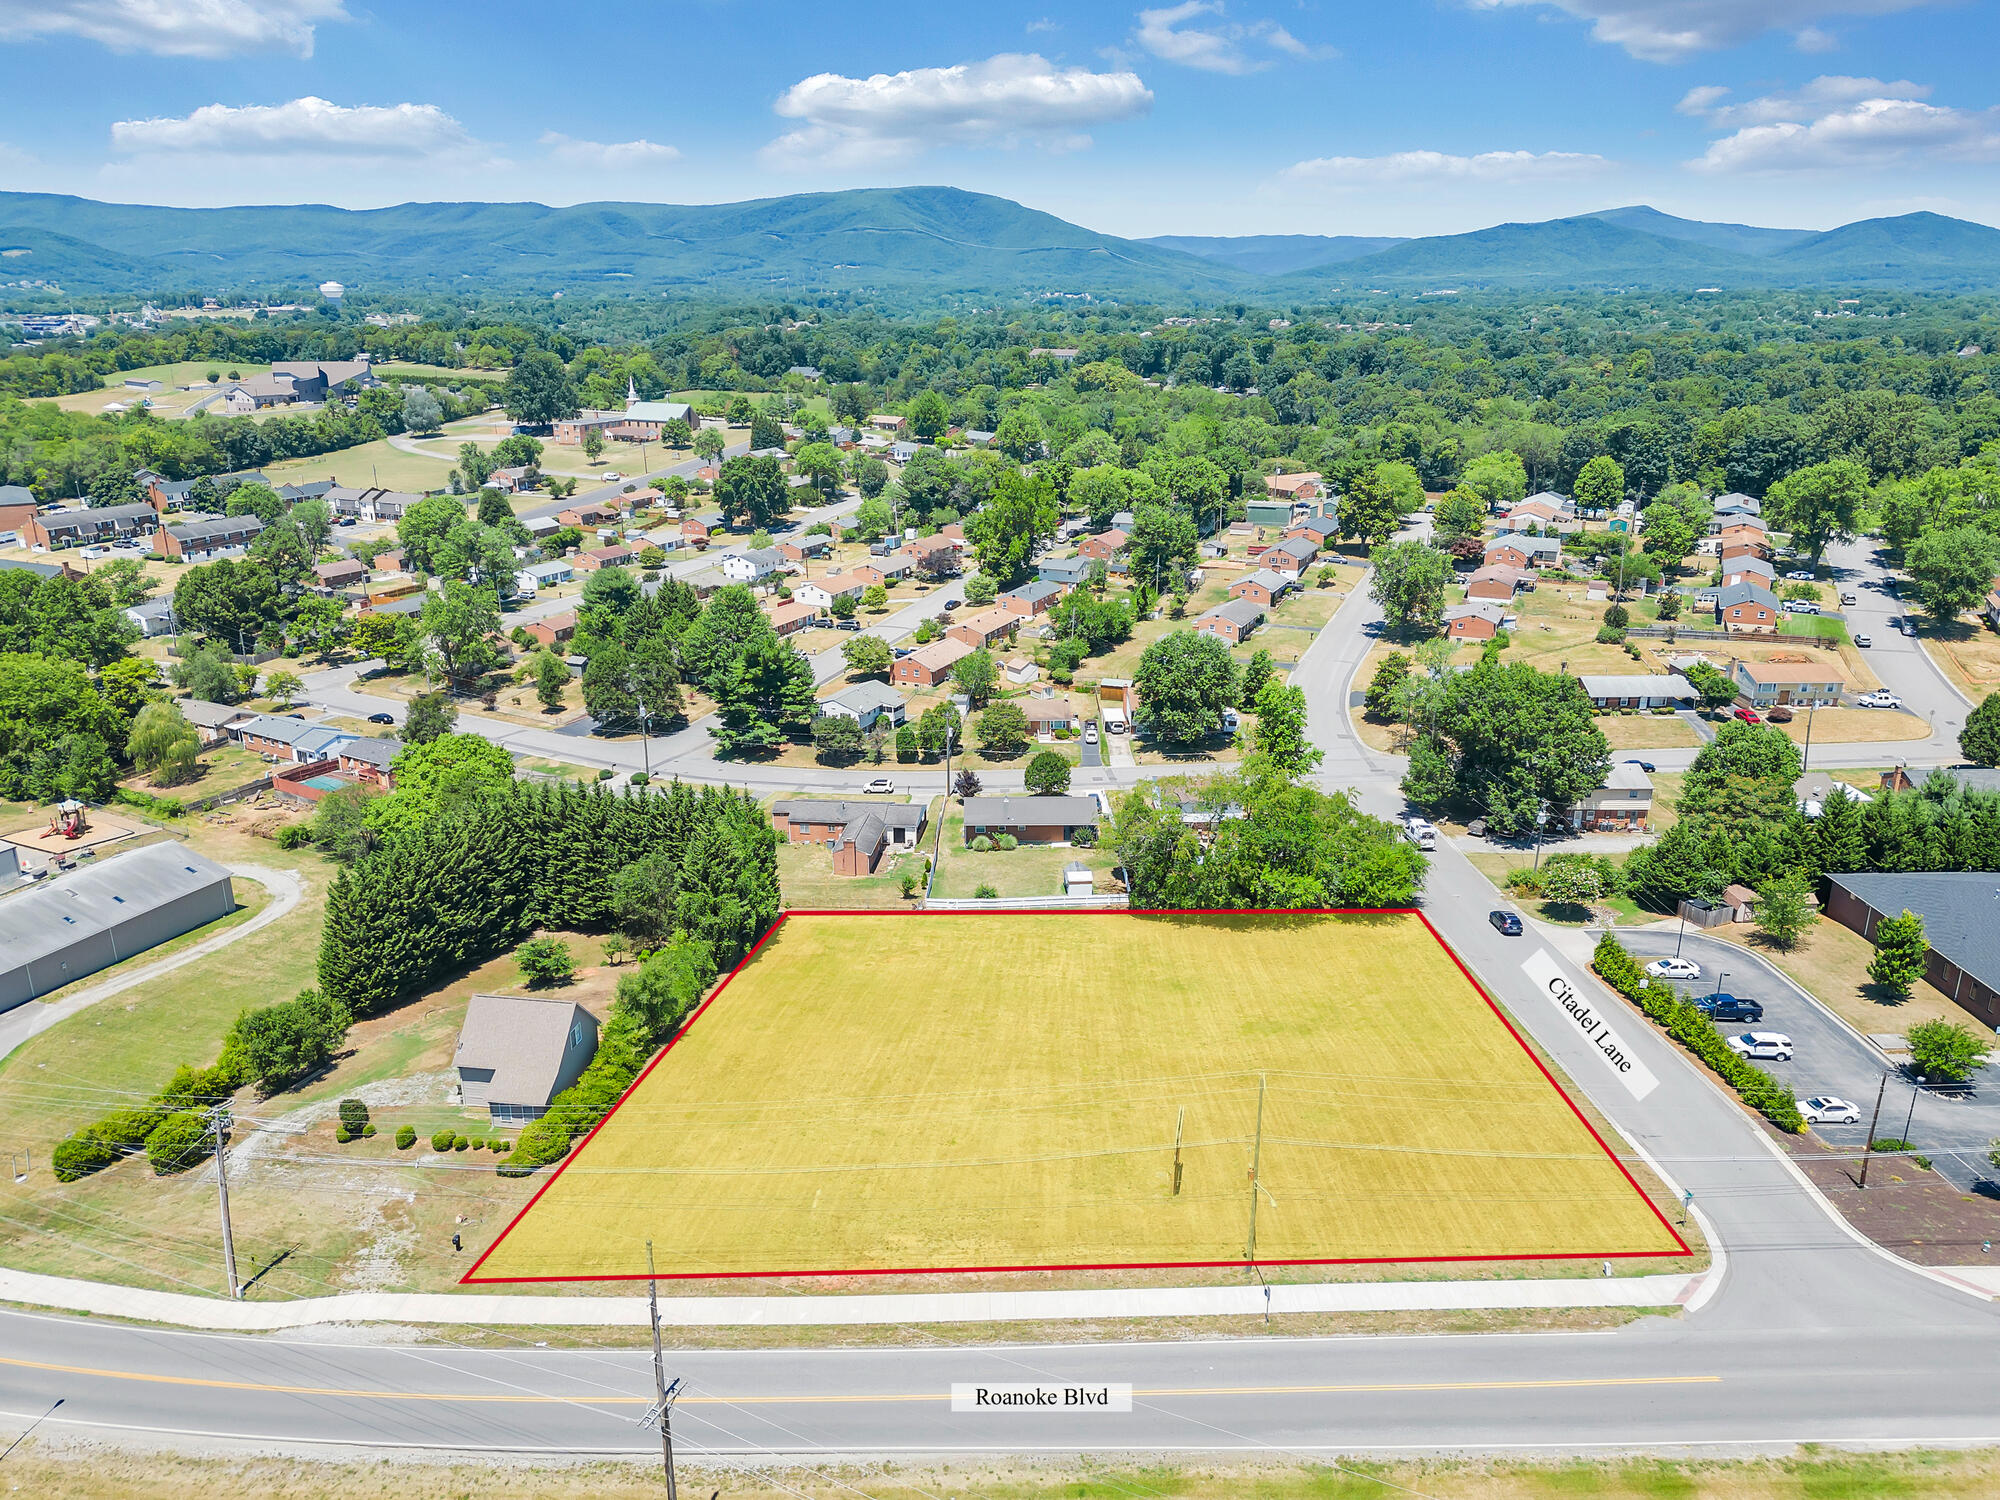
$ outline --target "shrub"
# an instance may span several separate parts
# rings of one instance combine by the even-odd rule
[[[974,838],[970,847],[976,852],[990,852],[994,847],[992,839],[985,835],[979,835]]]
[[[72,1182],[101,1170],[118,1160],[120,1153],[106,1141],[93,1132],[85,1131],[59,1142],[52,1152],[52,1166],[57,1182]]]
[[[995,848],[1001,851],[1012,851],[1018,847],[1018,839],[1013,835],[1003,833],[995,838],[994,843]]]
[[[338,1107],[339,1118],[342,1126],[352,1135],[360,1135],[368,1125],[369,1113],[364,1102],[356,1098],[345,1098],[340,1101]]]
[[[354,1138],[353,1134],[343,1125],[336,1125],[334,1133],[336,1142],[340,1144],[350,1143]]]
[[[1075,829],[1071,838],[1071,842],[1075,847],[1086,848],[1093,847],[1097,841],[1097,830],[1093,827],[1087,825]]]
[[[597,775],[597,780],[602,781],[607,781],[613,778],[615,773],[612,769],[608,768],[601,768]]]
[[[463,1135],[455,1135],[451,1148],[455,1151],[464,1151],[469,1149],[470,1143],[469,1138]]]
[[[441,1152],[451,1150],[456,1135],[451,1129],[443,1129],[433,1133],[430,1139],[431,1148],[435,1151]]]
[[[1606,624],[1600,626],[1596,634],[1596,639],[1599,643],[1610,644],[1622,643],[1625,638],[1624,629]]]
[[[1593,968],[1609,987],[1631,1000],[1654,1022],[1737,1091],[1744,1101],[1781,1129],[1796,1135],[1806,1129],[1790,1090],[1764,1070],[1731,1052],[1715,1025],[1696,1006],[1680,998],[1669,986],[1650,986],[1636,960],[1611,933],[1606,933],[1594,951]]]
[[[182,1110],[167,1115],[147,1138],[145,1144],[146,1153],[156,1175],[172,1175],[192,1168],[206,1158],[211,1140],[207,1118],[201,1112]]]
[[[903,871],[900,880],[901,893],[905,899],[911,899],[915,896],[920,884],[919,878],[913,871]]]
[[[364,1127],[362,1133],[363,1137],[372,1138],[377,1135],[378,1131],[377,1126],[371,1123]]]
[[[1964,1083],[1983,1065],[1990,1048],[1985,1039],[1967,1027],[1957,1023],[1933,1019],[1908,1028],[1906,1036],[1916,1070],[1927,1082]]]
[[[344,1006],[310,988],[289,1001],[241,1013],[224,1041],[223,1055],[240,1074],[255,1082],[262,1092],[270,1094],[326,1065],[344,1039],[352,1018]]]
[[[475,1150],[480,1150],[484,1149],[486,1143],[484,1137],[473,1137],[470,1143],[470,1149]]]
[[[504,1154],[512,1152],[513,1146],[513,1141],[502,1140],[495,1143],[493,1149]]]
[[[1912,1150],[1912,1143],[1906,1139],[1894,1137],[1872,1139],[1867,1148],[1875,1152],[1900,1153]]]
[[[414,1145],[416,1138],[416,1131],[413,1125],[405,1124],[398,1128],[395,1138],[395,1143],[398,1150],[408,1150]]]
[[[997,889],[988,883],[981,883],[975,891],[975,899],[998,899]]]
[[[644,786],[649,784],[649,774],[643,771],[633,772],[629,779],[632,786]]]
[[[306,823],[294,823],[279,829],[275,839],[280,849],[288,850],[297,849],[311,842],[313,837],[310,825]]]

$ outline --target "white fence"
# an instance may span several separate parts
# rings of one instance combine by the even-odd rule
[[[1122,893],[1085,896],[1059,896],[975,899],[930,899],[925,902],[925,909],[936,911],[969,911],[1019,909],[1032,910],[1089,909],[1125,909],[1129,904],[1129,898]]]

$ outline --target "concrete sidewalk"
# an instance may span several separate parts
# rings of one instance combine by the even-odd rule
[[[1695,1274],[1531,1280],[1334,1283],[1236,1287],[777,1297],[667,1297],[660,1304],[662,1323],[674,1326],[856,1326],[886,1324],[981,1323],[1036,1320],[1246,1316],[1457,1309],[1643,1308],[1685,1305],[1723,1272],[1720,1266]],[[364,1322],[506,1326],[643,1327],[648,1321],[646,1297],[560,1297],[527,1295],[354,1293],[281,1302],[237,1302],[0,1269],[0,1301],[201,1329],[248,1332]]]

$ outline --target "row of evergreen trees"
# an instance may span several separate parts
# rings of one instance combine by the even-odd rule
[[[591,930],[612,924],[612,877],[646,855],[664,854],[673,869],[671,926],[708,945],[721,968],[730,968],[778,917],[781,907],[776,868],[776,836],[752,798],[740,792],[675,784],[665,792],[611,791],[594,785],[511,783],[418,826],[343,870],[329,890],[318,968],[321,992],[363,1017],[454,970],[504,952],[537,927]]]

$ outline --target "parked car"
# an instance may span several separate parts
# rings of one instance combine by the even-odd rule
[[[1624,763],[1634,765],[1647,774],[1653,774],[1656,770],[1655,764],[1644,760],[1633,758],[1627,758]]]
[[[1406,838],[1419,849],[1427,851],[1436,849],[1437,831],[1434,825],[1420,815],[1412,814],[1404,820],[1404,830]]]
[[[1783,601],[1782,606],[1783,611],[1789,614],[1818,616],[1819,612],[1817,602],[1793,599]]]
[[[1520,936],[1523,932],[1523,925],[1518,915],[1507,910],[1495,910],[1489,913],[1489,922],[1500,934],[1508,936]]]
[[[1729,1037],[1725,1041],[1731,1051],[1742,1057],[1760,1060],[1790,1061],[1793,1056],[1793,1043],[1789,1037],[1779,1033],[1752,1031]]]
[[[1650,977],[1683,980],[1699,980],[1702,976],[1702,968],[1696,961],[1684,958],[1662,958],[1646,965],[1643,972]]]
[[[1851,1124],[1858,1123],[1860,1111],[1855,1104],[1833,1096],[1818,1096],[1808,1099],[1795,1101],[1799,1112],[1807,1123],[1828,1123]]]
[[[1090,722],[1085,725],[1083,735],[1083,742],[1087,744],[1096,744],[1099,740],[1099,731],[1096,722]]]
[[[1764,1010],[1759,1002],[1723,992],[1716,992],[1697,998],[1693,1002],[1711,1021],[1747,1021],[1754,1024],[1763,1020]]]
[[[1748,724],[1757,724],[1762,722],[1762,718],[1757,710],[1746,707],[1739,707],[1734,710],[1734,717],[1741,722]]]
[[[1858,634],[1853,637],[1854,643],[1857,647],[1866,648],[1872,648],[1872,636],[1865,634]]]
[[[1858,695],[1855,699],[1856,706],[1874,709],[1900,709],[1903,705],[1903,700],[1897,695],[1885,689],[1881,689]]]
[[[1810,582],[1814,581],[1815,576],[1813,572],[1808,570],[1794,570],[1783,574],[1788,581],[1799,581]]]
[[[961,601],[956,599],[945,601],[943,608],[948,613],[956,611],[961,606]]]
[[[384,712],[377,712],[367,716],[367,723],[378,725],[393,725],[395,721],[392,714]]]
[[[606,471],[598,477],[601,481],[611,483],[622,482],[624,476],[619,471]]]
[[[1907,638],[1915,638],[1918,632],[1913,621],[1906,617],[1901,624],[1901,633]]]
[[[1858,604],[1858,595],[1853,592],[1843,592],[1841,595],[1841,603],[1845,606],[1853,606]]]
[[[894,792],[896,786],[890,777],[878,777],[869,781],[863,788],[865,794],[889,794]]]
[[[863,628],[861,622],[853,619],[837,619],[834,623],[834,628],[845,631],[858,632]]]

